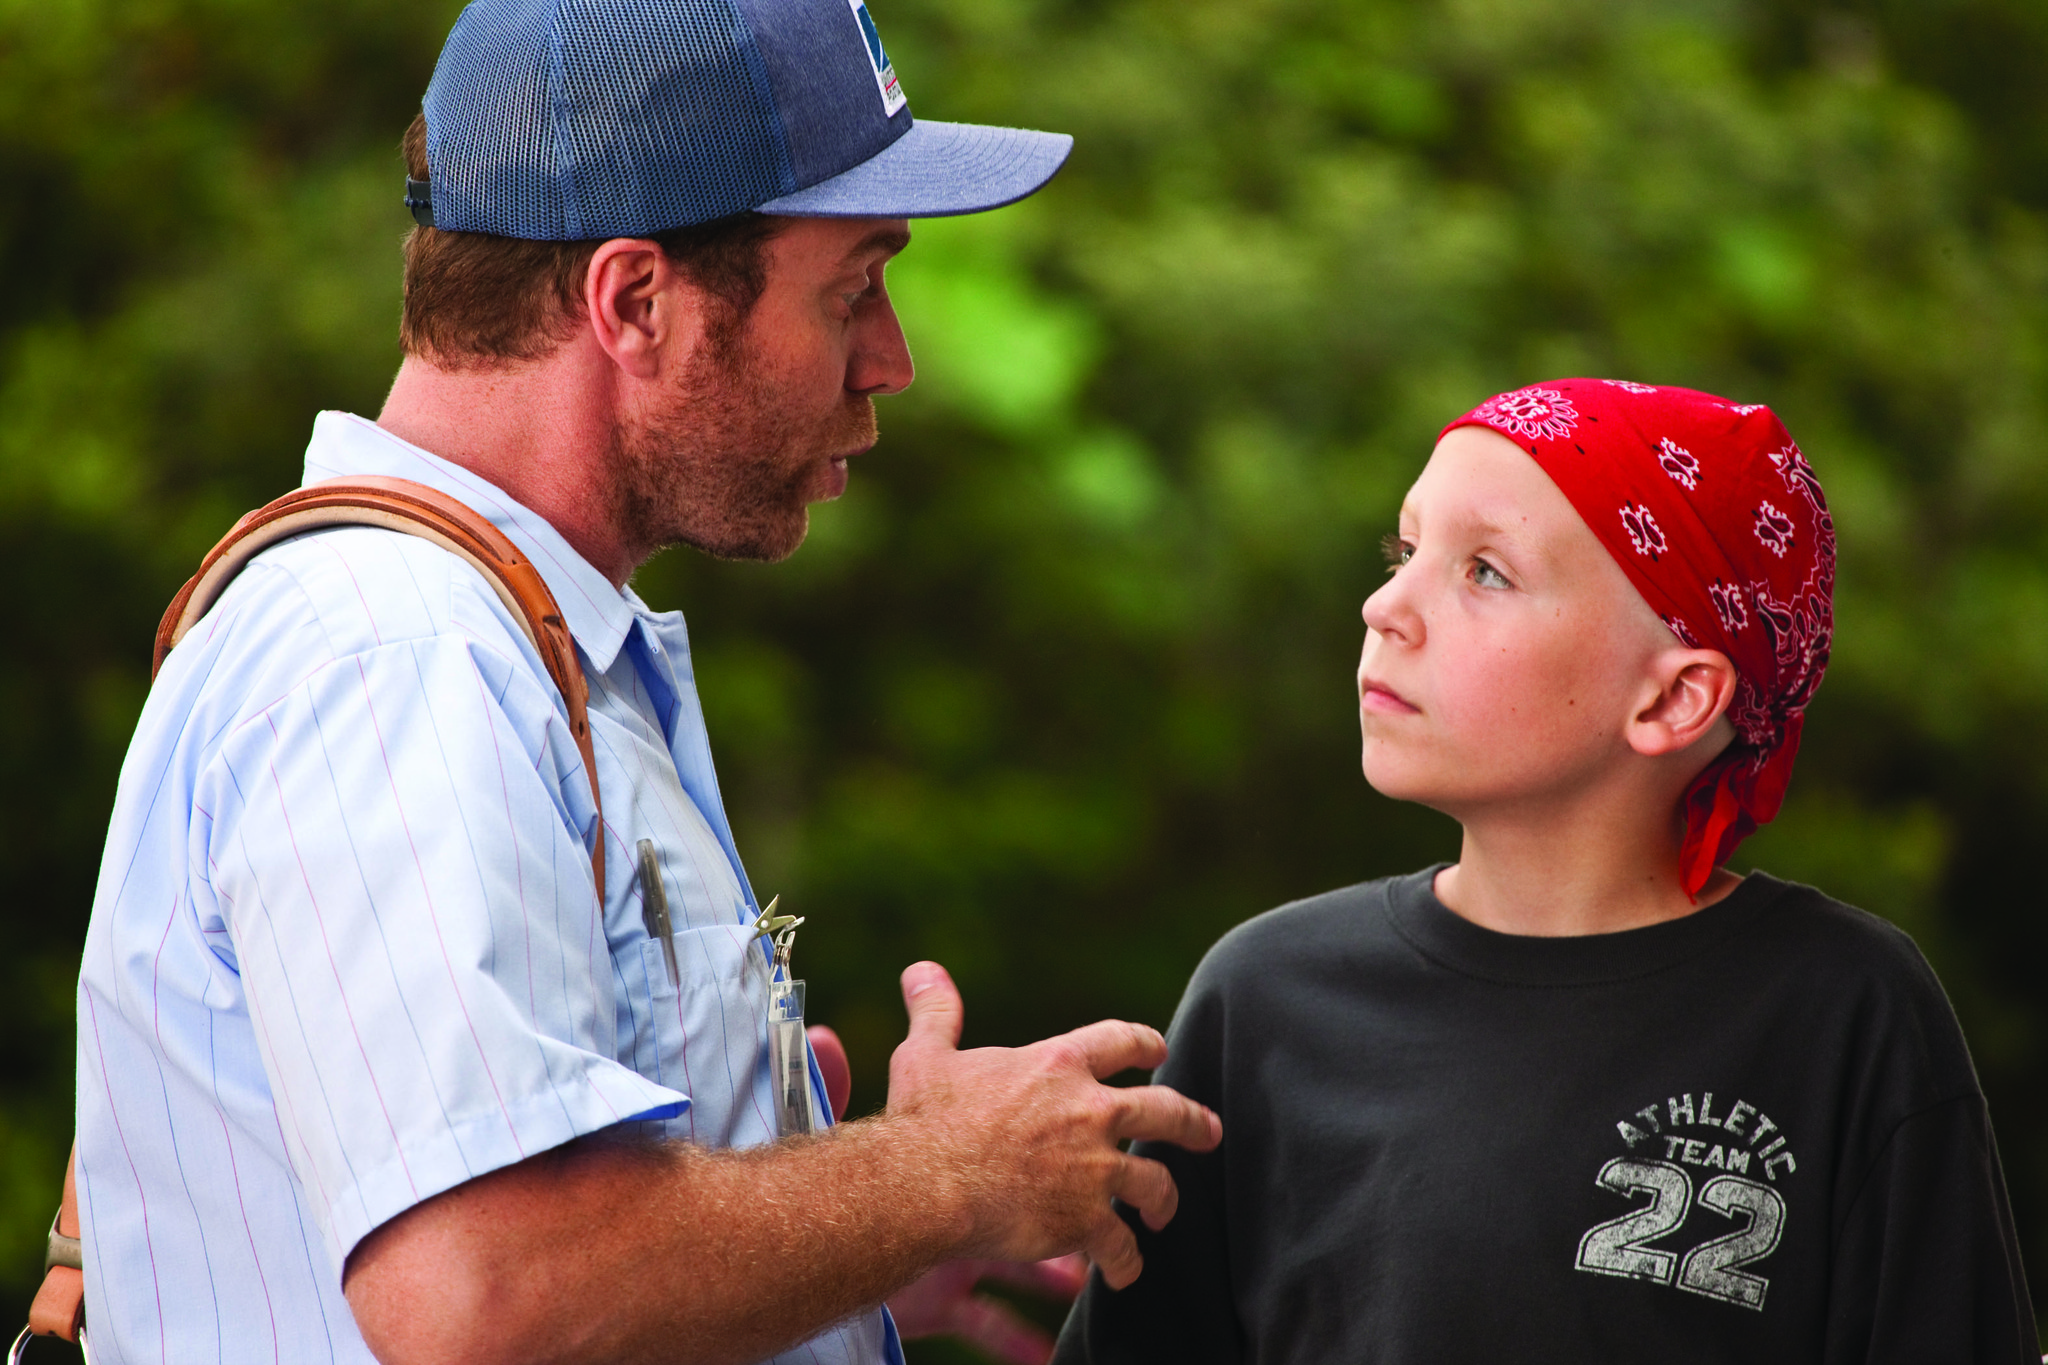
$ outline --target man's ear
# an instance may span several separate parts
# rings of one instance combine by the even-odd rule
[[[1651,757],[1683,751],[1709,735],[1734,700],[1739,675],[1727,657],[1718,651],[1673,648],[1660,653],[1653,662],[1651,680],[1656,690],[1629,720],[1624,734],[1634,751]]]
[[[597,343],[621,370],[639,380],[653,379],[660,373],[666,352],[695,346],[702,330],[697,298],[658,243],[644,239],[620,238],[604,242],[593,254],[584,280],[584,309]]]

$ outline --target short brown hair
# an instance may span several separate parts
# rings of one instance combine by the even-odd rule
[[[404,242],[404,298],[400,332],[401,350],[449,369],[477,368],[497,362],[532,360],[547,356],[570,334],[581,311],[585,274],[601,239],[563,242],[530,240],[414,226]],[[717,300],[725,314],[713,324],[714,341],[730,341],[766,286],[765,246],[774,233],[772,220],[751,211],[650,236],[682,274]],[[424,114],[416,116],[402,143],[408,176],[421,181],[429,177]]]

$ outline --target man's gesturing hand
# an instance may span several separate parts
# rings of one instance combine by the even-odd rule
[[[1118,1150],[1123,1139],[1165,1140],[1197,1152],[1213,1149],[1221,1139],[1221,1124],[1213,1112],[1162,1086],[1113,1088],[1099,1081],[1131,1067],[1156,1068],[1167,1056],[1163,1038],[1144,1025],[1106,1020],[1020,1049],[957,1050],[963,1018],[962,999],[944,968],[926,961],[907,968],[901,981],[910,1018],[908,1037],[892,1056],[887,1114],[929,1136],[929,1166],[963,1221],[959,1255],[1029,1262],[1083,1249],[1115,1289],[1135,1281],[1142,1266],[1134,1236],[1110,1206],[1113,1196],[1136,1208],[1148,1227],[1162,1229],[1175,1213],[1178,1191],[1163,1165]]]

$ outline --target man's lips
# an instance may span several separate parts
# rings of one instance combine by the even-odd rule
[[[823,479],[824,491],[822,495],[825,500],[832,500],[842,496],[848,485],[850,460],[866,452],[869,447],[865,445],[857,449],[828,456],[826,460]]]
[[[1420,709],[1382,682],[1368,678],[1361,681],[1361,706],[1365,709],[1388,714],[1419,714]]]

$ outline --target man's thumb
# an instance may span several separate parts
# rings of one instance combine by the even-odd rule
[[[936,962],[915,963],[904,971],[901,980],[909,1021],[906,1043],[948,1049],[956,1048],[960,1039],[964,1015],[964,1007],[960,994],[945,969]]]

